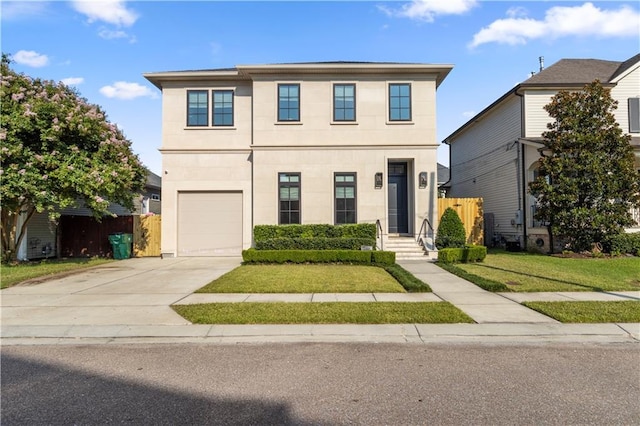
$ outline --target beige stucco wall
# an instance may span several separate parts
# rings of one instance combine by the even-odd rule
[[[365,146],[376,145],[436,144],[435,87],[435,79],[426,79],[423,75],[420,80],[413,80],[379,77],[351,76],[347,79],[336,76],[325,76],[302,80],[293,76],[268,77],[262,76],[254,84],[253,92],[254,100],[254,146],[300,146],[342,144]],[[332,121],[333,83],[356,83],[356,122],[336,123]],[[412,122],[388,122],[388,83],[411,83],[412,107]],[[279,83],[300,83],[300,108],[301,118],[299,122],[283,123],[277,121],[277,88]]]
[[[250,151],[245,151],[218,153],[163,153],[163,174],[162,198],[163,208],[161,253],[173,256],[177,251],[177,212],[178,192],[183,191],[243,191],[243,248],[251,247],[252,228],[251,211],[251,172]]]
[[[303,149],[288,151],[280,149],[254,151],[254,224],[278,224],[278,172],[296,172],[301,174],[301,211],[302,223],[334,223],[335,202],[333,192],[334,185],[333,180],[335,172],[355,172],[357,176],[357,223],[374,223],[379,219],[385,234],[388,228],[387,219],[387,164],[391,161],[408,162],[409,222],[409,232],[414,234],[418,232],[423,219],[427,218],[437,228],[436,150],[424,147],[420,148],[392,149],[388,148],[349,148],[328,150],[318,149]],[[428,173],[429,179],[428,188],[420,189],[418,183],[418,174],[423,171]],[[374,178],[377,172],[383,172],[383,188],[375,189]]]

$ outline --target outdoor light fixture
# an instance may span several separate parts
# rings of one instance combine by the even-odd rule
[[[423,172],[425,171],[419,173],[419,188],[422,189],[426,188],[427,186],[427,172]]]
[[[383,184],[383,174],[382,172],[379,172],[375,173],[375,189],[379,189],[382,188]]]

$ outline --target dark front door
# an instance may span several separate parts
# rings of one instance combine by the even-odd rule
[[[388,213],[389,219],[389,233],[408,233],[408,206],[407,183],[407,163],[389,163],[388,170],[388,203],[389,209]]]

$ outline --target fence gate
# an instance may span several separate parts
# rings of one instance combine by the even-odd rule
[[[448,207],[453,208],[458,214],[463,222],[467,238],[467,244],[483,245],[483,198],[438,198],[438,209],[440,217]]]
[[[161,215],[146,216],[134,216],[133,227],[133,257],[155,257],[161,255]]]

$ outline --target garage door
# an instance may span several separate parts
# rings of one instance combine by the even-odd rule
[[[179,192],[178,197],[178,256],[236,256],[241,255],[242,247],[242,192]]]

